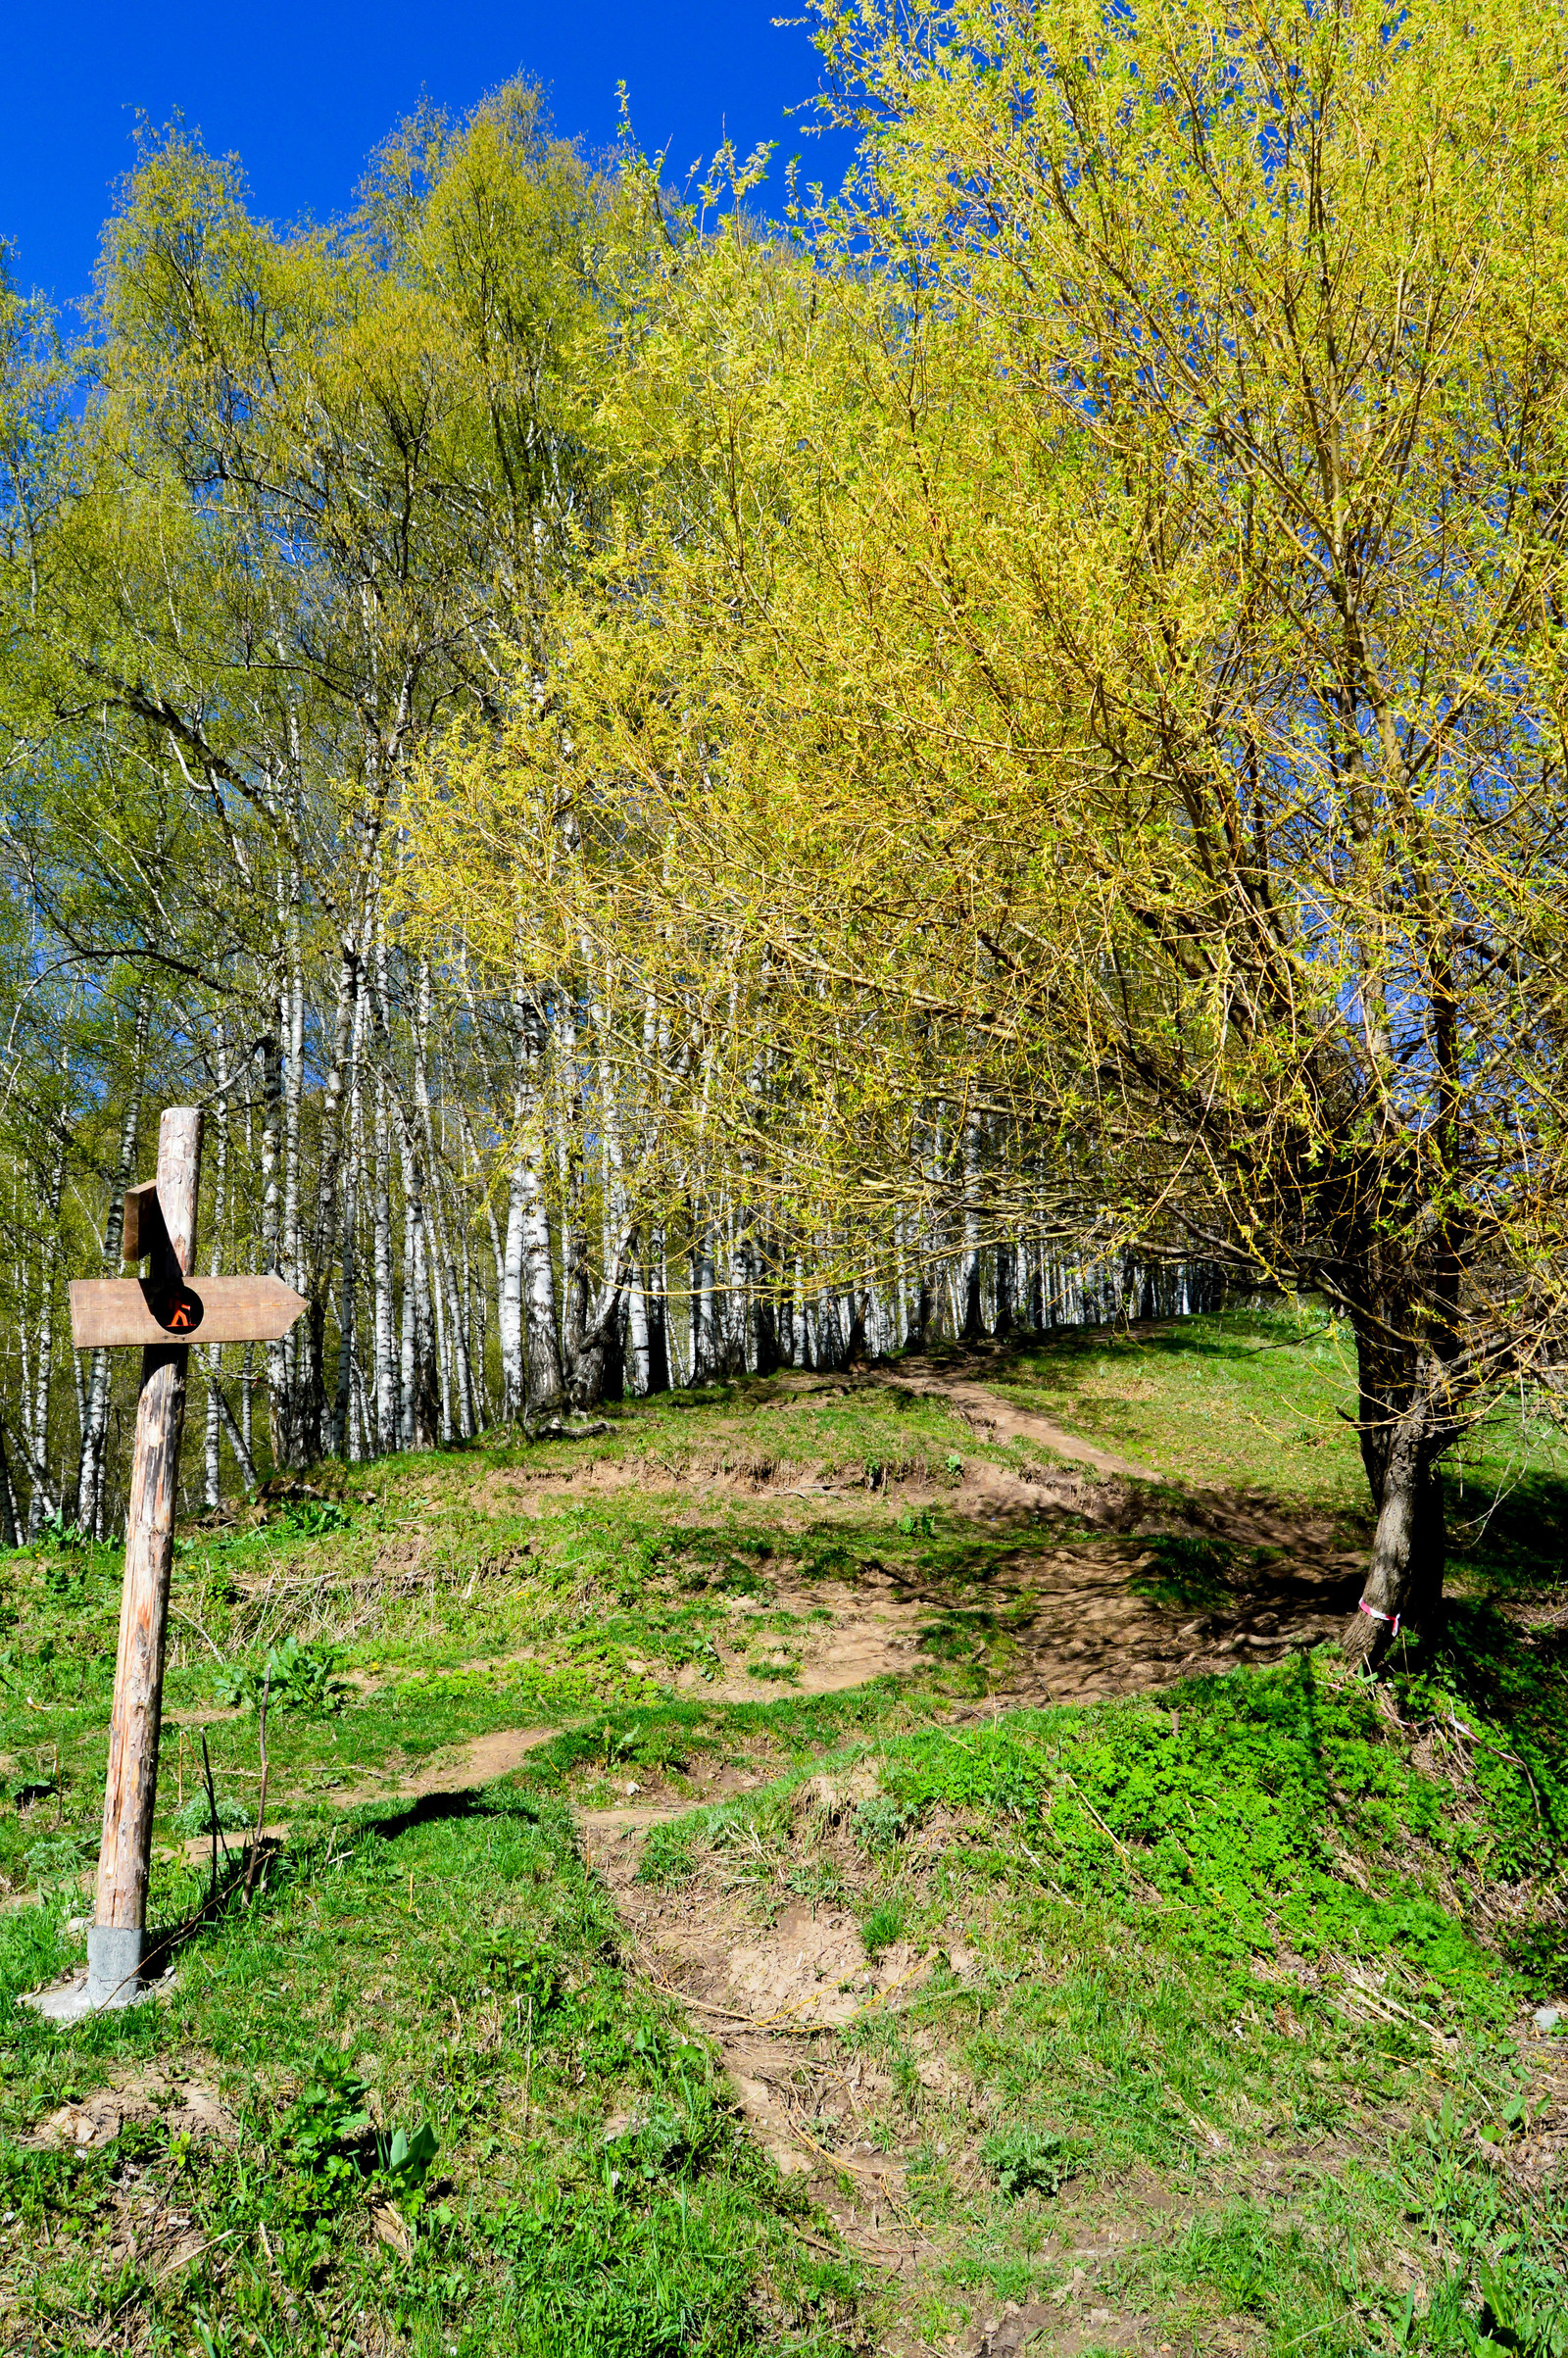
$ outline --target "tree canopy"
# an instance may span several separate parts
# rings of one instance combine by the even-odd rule
[[[1564,1335],[1563,815],[1564,307],[1560,27],[1511,11],[1286,8],[1265,18],[1180,6],[824,12],[820,40],[861,161],[840,197],[797,209],[792,238],[760,231],[742,206],[665,257],[651,327],[602,399],[629,474],[605,550],[563,593],[549,698],[518,699],[502,734],[443,747],[428,817],[443,849],[422,889],[450,916],[453,893],[550,906],[672,1010],[694,1010],[686,1111],[800,1220],[950,1210],[975,1184],[957,1142],[984,1123],[986,1214],[1216,1258],[1337,1303],[1358,1339],[1363,1454],[1380,1520],[1358,1641],[1431,1605],[1441,1581],[1440,1459],[1505,1383],[1557,1381]]]
[[[930,1332],[1185,1299],[1221,1272],[1322,1297],[1352,1322],[1376,1545],[1351,1645],[1368,1651],[1442,1597],[1442,1461],[1507,1385],[1557,1396],[1565,1332],[1564,562],[1568,336],[1560,24],[1513,5],[1228,12],[1206,4],[818,8],[827,113],[860,141],[842,190],[789,188],[781,221],[759,211],[763,159],[722,154],[690,203],[633,146],[590,164],[519,81],[460,123],[420,113],[389,137],[344,222],[281,234],[252,215],[239,172],[177,129],[148,145],[108,228],[90,332],[74,347],[13,295],[0,314],[10,1166],[47,1204],[6,1414],[29,1472],[9,1512],[110,1515],[112,1369],[70,1382],[39,1309],[74,1267],[115,1265],[150,1091],[207,1098],[223,1140],[211,1251],[278,1266],[311,1300],[310,1319],[265,1369],[274,1461],[424,1443],[613,1387],[923,1342]],[[249,1357],[236,1415],[213,1357],[204,1482],[216,1495],[222,1440],[255,1471]]]

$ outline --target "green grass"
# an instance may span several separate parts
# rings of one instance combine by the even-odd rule
[[[1353,1428],[1356,1393],[1354,1340],[1347,1324],[1303,1303],[1298,1313],[1283,1310],[1190,1318],[1152,1329],[1069,1331],[1044,1349],[1021,1349],[996,1371],[1004,1394],[1176,1481],[1223,1484],[1335,1511],[1366,1512],[1365,1481]],[[1522,1547],[1530,1555],[1546,1530],[1562,1535],[1568,1489],[1568,1439],[1541,1407],[1505,1401],[1464,1442],[1449,1462],[1448,1498],[1463,1549],[1495,1563]]]
[[[248,1909],[233,1900],[181,1945],[174,1997],[63,2037],[24,2017],[9,2029],[5,2127],[16,2130],[107,2073],[173,2058],[222,2095],[243,2141],[195,2152],[149,2132],[81,2158],[5,2147],[2,2193],[28,2250],[6,2289],[41,2347],[75,2349],[133,2310],[150,2346],[262,2348],[283,2315],[295,2346],[333,2347],[329,2308],[388,2315],[421,2348],[729,2352],[747,2346],[760,2292],[800,2317],[791,2344],[824,2347],[821,2325],[851,2282],[795,2235],[800,2204],[740,2133],[708,2045],[624,1967],[612,1911],[579,1861],[562,1804],[496,1793],[440,1807],[370,1815],[288,1853]],[[132,2256],[115,2257],[115,2227],[129,2202],[181,2215],[209,2248],[169,2287]],[[0,1988],[8,1999],[61,1952],[35,1910],[0,1929]],[[387,2167],[399,2128],[408,2141],[433,2132],[439,2154],[420,2184]],[[395,2202],[411,2247],[407,2255],[377,2239],[371,2213]]]
[[[1568,2225],[1559,2188],[1522,2184],[1515,2168],[1542,2093],[1516,2043],[1522,2015],[1562,1987],[1568,1953],[1553,1891],[1562,1867],[1560,1751],[1533,1750],[1528,1770],[1485,1753],[1429,1776],[1361,1680],[1322,1653],[1270,1672],[1202,1682],[1151,1702],[1011,1715],[993,1728],[891,1737],[873,1754],[898,1838],[844,1853],[867,1950],[904,1937],[935,1962],[921,1991],[870,2034],[895,2067],[937,2045],[971,2101],[930,2101],[907,2068],[901,2137],[911,2156],[910,2208],[939,2247],[954,2316],[1028,2283],[1048,2295],[1070,2272],[1038,2254],[1037,2209],[1013,2219],[996,2198],[1070,2191],[1073,2222],[1113,2214],[1128,2184],[1156,2182],[1189,2221],[1179,2237],[1123,2261],[1105,2289],[1129,2315],[1166,2308],[1168,2333],[1240,2311],[1269,2348],[1468,2350],[1475,2252],[1521,2253],[1561,2299]],[[811,1787],[797,1774],[760,1794],[661,1829],[647,1855],[650,1879],[693,1888],[733,1853],[738,1823],[755,1833],[780,1888],[798,1857],[821,1850]],[[1475,1706],[1429,1675],[1395,1684],[1406,1711]],[[1532,1921],[1494,1913],[1524,1890],[1537,1895]],[[1560,1729],[1564,1695],[1556,1680],[1549,1712]],[[1424,2286],[1407,2317],[1404,2281]]]
[[[172,1990],[134,2012],[57,2033],[9,2000],[77,1959],[102,1791],[121,1568],[118,1549],[42,1545],[0,1561],[0,2347],[24,2351],[464,2353],[857,2352],[972,2347],[978,2320],[1026,2302],[1078,2337],[1183,2350],[1561,2354],[1568,2345],[1568,2208],[1551,2158],[1564,2129],[1554,2041],[1524,2039],[1532,2007],[1568,1998],[1560,1892],[1568,1810],[1568,1640],[1559,1628],[1568,1454],[1525,1404],[1497,1413],[1449,1477],[1455,1602],[1442,1648],[1400,1647],[1376,1689],[1322,1650],[1102,1704],[1002,1711],[985,1699],[1026,1660],[1041,1549],[1102,1597],[1118,1582],[1165,1624],[1225,1617],[1301,1530],[1352,1549],[1366,1526],[1344,1333],[1287,1311],[1077,1337],[987,1359],[984,1381],[1159,1475],[1155,1491],[1091,1485],[1097,1508],[971,1509],[963,1467],[1052,1462],[1043,1446],[991,1444],[937,1400],[833,1380],[748,1382],[621,1409],[591,1443],[490,1443],[323,1475],[327,1498],[182,1533],[174,1573],[152,1916],[178,1943]],[[815,2177],[783,2177],[730,2091],[724,2010],[682,2005],[575,1833],[577,1810],[624,1800],[629,1784],[667,1811],[641,1848],[637,1904],[712,1925],[715,1955],[823,1912],[848,1925],[888,1985],[847,2024],[795,2040]],[[35,2137],[56,2107],[182,2073],[220,2099],[238,2133],[229,2142],[171,2132],[167,2091],[101,2148],[46,2150]],[[834,1694],[802,1683],[851,1597],[910,1634],[900,1666]],[[366,1799],[515,1728],[554,1731],[503,1781],[418,1799]],[[256,1699],[270,1661],[269,1819],[291,1827],[246,1905],[236,1880],[260,1773]],[[234,1857],[214,1896],[186,1844],[200,1819],[204,1736]],[[1268,1547],[1217,1527],[1215,1492],[1267,1506]],[[892,2275],[865,2213],[882,2202],[918,2264]],[[887,2195],[866,2196],[868,2154],[896,2169]],[[759,1699],[722,1699],[750,1665]]]

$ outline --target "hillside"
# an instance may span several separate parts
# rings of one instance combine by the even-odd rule
[[[1561,1571],[1568,1451],[1501,1417],[1450,1481],[1452,1614],[1441,1655],[1397,1647],[1375,1684],[1328,1645],[1358,1593],[1367,1535],[1343,1336],[1324,1322],[1260,1312],[883,1363],[850,1376],[778,1375],[608,1407],[569,1439],[492,1434],[466,1447],[319,1471],[180,1530],[153,1904],[172,1972],[153,2000],[64,2033],[4,2007],[0,2344],[14,2351],[712,2353],[1560,2351],[1567,2343],[1568,2021],[1561,1872],[1568,1793]],[[79,1962],[114,1659],[119,1551],[53,1538],[4,1557],[0,1974],[11,1999]],[[266,1680],[266,1830],[246,1880]],[[212,1881],[204,1757],[223,1829]]]

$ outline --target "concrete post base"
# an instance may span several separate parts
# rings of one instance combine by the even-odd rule
[[[89,2011],[133,2004],[141,1990],[141,1968],[146,1939],[143,1929],[93,1925],[87,1932],[88,1967],[86,2001]]]
[[[64,1984],[27,1995],[22,2001],[47,2020],[71,2024],[98,2011],[127,2007],[152,1997],[157,1984],[141,1980],[147,1936],[141,1930],[94,1926],[88,1928],[88,1964],[84,1973],[79,1967]],[[171,1986],[167,1967],[164,1986]]]

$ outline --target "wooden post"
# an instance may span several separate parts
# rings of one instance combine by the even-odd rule
[[[87,2003],[93,2007],[126,2002],[137,1993],[143,1954],[179,1452],[185,1408],[188,1346],[162,1343],[144,1350],[131,1474],[120,1630],[94,1925],[89,1930]],[[153,1289],[175,1288],[194,1262],[202,1118],[199,1108],[166,1109],[160,1125],[156,1188],[164,1234],[153,1235]]]

